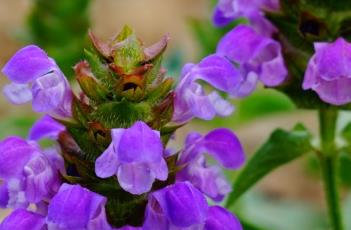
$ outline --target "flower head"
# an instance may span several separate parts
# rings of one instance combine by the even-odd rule
[[[46,219],[47,224],[49,229],[56,229],[61,230],[72,229],[93,230],[97,229],[106,230],[110,230],[111,228],[107,221],[105,211],[106,198],[89,190],[77,185],[62,184],[57,194],[52,199],[48,207],[48,213]]]
[[[3,68],[2,71],[12,82],[4,87],[3,92],[10,102],[17,104],[21,104],[32,101],[33,109],[38,112],[43,112],[62,117],[67,117],[71,116],[71,107],[72,93],[67,80],[53,59],[52,59],[40,48],[34,45],[29,45],[18,51],[8,62]]]
[[[215,115],[226,116],[230,115],[234,109],[230,103],[226,101],[215,91],[207,95],[201,85],[196,80],[203,80],[215,88],[228,93],[234,91],[240,82],[241,78],[240,74],[229,61],[222,57],[217,55],[210,55],[197,64],[188,64],[184,66],[181,75],[180,81],[175,91],[175,95],[173,121],[180,123],[183,123],[195,117],[207,120],[212,119]]]
[[[1,196],[0,200],[3,207],[25,207],[30,203],[37,203],[44,199],[50,198],[57,190],[59,186],[58,167],[57,169],[58,164],[51,161],[52,157],[48,157],[45,152],[41,150],[39,146],[34,142],[30,142],[17,137],[10,137],[0,142],[0,177],[4,182],[1,186]]]
[[[248,95],[255,89],[256,85],[259,80],[265,85],[271,87],[281,84],[287,78],[287,70],[285,66],[281,51],[281,47],[279,43],[273,39],[262,36],[246,25],[240,25],[229,32],[219,41],[217,48],[217,54],[227,58],[231,61],[237,64],[242,75],[242,80],[237,90],[233,91],[231,95],[238,97],[243,97]]]
[[[305,73],[303,85],[303,90],[311,89],[315,91],[324,102],[336,105],[342,105],[351,102],[351,93],[349,89],[351,82],[351,44],[341,38],[332,43],[316,43],[314,44],[316,52],[310,59]]]
[[[149,191],[155,179],[166,180],[168,173],[167,165],[163,157],[163,146],[160,137],[159,131],[152,130],[145,122],[138,121],[131,127],[127,129],[112,129],[111,133],[112,137],[112,142],[102,155],[95,161],[95,171],[97,175],[102,178],[106,178],[117,174],[118,181],[123,189],[133,194],[141,194]]]
[[[220,168],[215,165],[209,166],[203,153],[207,153],[213,157],[218,161],[226,168],[233,169],[239,168],[243,164],[245,157],[243,149],[238,139],[230,130],[222,128],[214,130],[202,137],[200,134],[194,132],[188,135],[184,149],[181,154],[177,164],[181,167],[183,167],[181,171],[176,174],[177,181],[189,181],[197,188],[215,201],[221,201],[227,193],[231,192],[231,186],[226,180]]]
[[[143,227],[146,230],[163,230],[175,228],[186,228],[191,227],[201,229],[205,222],[207,217],[208,207],[206,200],[200,191],[187,182],[179,182],[177,183],[166,187],[153,193],[150,195],[146,212],[145,221]]]

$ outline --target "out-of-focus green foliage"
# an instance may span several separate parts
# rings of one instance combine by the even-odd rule
[[[267,141],[253,156],[246,164],[245,166],[238,176],[233,186],[234,187],[233,192],[228,196],[227,207],[229,207],[244,193],[249,189],[258,181],[273,170],[280,166],[289,162],[311,151],[312,147],[310,143],[311,135],[300,123],[291,131],[287,131],[279,129],[273,132]]]
[[[33,115],[29,116],[23,117],[18,116],[18,117],[7,118],[5,122],[0,122],[0,140],[6,138],[9,134],[19,136],[26,138],[28,134],[28,131],[33,124],[37,118]]]
[[[34,0],[33,8],[28,18],[27,25],[29,33],[29,38],[30,42],[38,45],[46,51],[48,52],[49,56],[52,56],[69,79],[73,74],[72,66],[80,60],[83,55],[83,49],[87,43],[86,34],[90,23],[89,16],[89,8],[90,0]]]
[[[312,205],[295,200],[282,200],[266,197],[255,191],[253,192],[247,192],[237,204],[233,207],[231,209],[239,218],[245,230],[298,230],[308,230],[327,229],[326,224],[326,220],[320,210]],[[349,207],[345,207],[345,214],[347,209],[350,210],[351,202],[349,202]],[[250,226],[246,228],[245,224]],[[345,228],[349,230],[351,228]],[[249,227],[253,226],[253,228]]]

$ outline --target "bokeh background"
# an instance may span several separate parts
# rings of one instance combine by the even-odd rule
[[[170,44],[165,54],[165,65],[169,70],[169,75],[176,79],[183,64],[187,62],[197,62],[205,55],[213,51],[219,37],[223,34],[222,30],[214,28],[210,21],[214,1],[206,0],[74,0],[0,0],[0,67],[21,47],[30,43],[36,43],[44,48],[59,61],[68,76],[72,75],[71,66],[80,59],[80,51],[86,44],[86,29],[90,28],[99,38],[106,39],[118,33],[124,24],[128,24],[136,30],[139,37],[147,44],[151,44],[159,39],[164,33],[169,33],[171,37]],[[310,155],[278,169],[258,183],[249,193],[244,196],[232,210],[247,223],[247,229],[288,230],[304,230],[325,229],[326,223],[323,212],[324,206],[323,195],[315,159]],[[181,144],[187,131],[195,130],[205,132],[215,127],[227,127],[232,129],[241,140],[249,158],[267,138],[271,131],[279,127],[290,129],[298,122],[304,122],[307,128],[317,135],[317,114],[312,111],[297,111],[292,103],[277,91],[261,88],[252,95],[240,101],[232,101],[236,106],[236,111],[231,117],[217,118],[211,122],[195,121],[178,132],[176,146]],[[25,137],[30,126],[39,115],[32,112],[30,105],[22,106],[11,105],[1,95],[0,100],[0,140],[9,135],[19,135]],[[345,211],[348,215],[344,218],[350,223],[351,215],[351,199],[345,191],[342,196],[346,200]],[[0,87],[7,83],[7,79],[0,73]],[[236,172],[228,172],[228,180],[234,181]],[[340,122],[344,122],[348,115],[344,114]],[[7,211],[2,211],[0,215],[2,219]]]

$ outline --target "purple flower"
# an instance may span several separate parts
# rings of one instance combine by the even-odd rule
[[[186,141],[184,149],[180,154],[180,157],[177,163],[182,169],[176,176],[177,181],[189,181],[197,188],[215,201],[221,201],[227,193],[231,192],[231,187],[225,178],[220,168],[214,165],[210,166],[208,165],[203,153],[207,153],[219,162],[226,168],[231,169],[237,169],[244,163],[245,157],[243,149],[238,139],[229,129],[220,128],[210,132],[204,136],[194,132],[188,135]]]
[[[201,192],[187,182],[177,182],[176,184],[168,186],[149,195],[149,199],[145,215],[145,219],[143,227],[144,230],[157,230],[180,229],[202,229],[207,218],[208,208],[207,202]]]
[[[242,80],[239,87],[231,93],[234,97],[244,97],[251,93],[255,88],[259,79],[265,86],[273,87],[281,84],[287,77],[287,70],[285,66],[281,51],[281,47],[278,42],[270,38],[265,37],[257,33],[251,28],[248,26],[240,25],[229,32],[221,39],[217,47],[217,54],[227,58],[231,61],[237,64],[242,75]]]
[[[315,91],[323,101],[335,105],[342,105],[351,102],[351,91],[349,90],[351,83],[351,44],[346,41],[342,38],[338,38],[334,43],[313,43],[316,51],[309,61],[305,74],[303,84],[303,90],[311,89]]]
[[[241,17],[245,17],[249,20],[252,27],[259,33],[263,35],[270,36],[276,30],[272,24],[264,16],[263,10],[268,11],[279,11],[279,0],[219,0],[215,8],[213,15],[213,22],[216,26],[220,27],[225,26],[231,22]]]
[[[118,182],[123,189],[133,194],[141,194],[149,191],[150,190],[155,179],[162,180],[166,180],[168,175],[168,170],[167,165],[163,157],[163,146],[160,137],[159,131],[153,130],[142,121],[137,121],[132,127],[125,129],[120,128],[116,129],[112,129],[111,133],[112,137],[112,143],[95,162],[95,171],[97,176],[101,178],[105,178],[117,175]]]
[[[34,140],[37,141],[41,139],[46,138],[50,139],[57,140],[60,133],[61,132],[65,130],[65,126],[56,121],[48,115],[45,115],[33,125],[30,131],[29,138],[30,140]]]
[[[48,229],[63,230],[97,230],[95,229],[104,230],[108,230],[112,229],[108,223],[106,217],[105,210],[106,198],[87,189],[83,188],[79,185],[62,184],[57,194],[52,199],[48,207],[48,213],[46,219]]]
[[[173,121],[179,123],[184,123],[195,117],[196,117],[206,120],[212,119],[215,115],[226,116],[230,115],[234,109],[230,103],[221,98],[221,96],[215,91],[207,95],[200,84],[195,81],[200,80],[205,81],[217,89],[228,93],[234,91],[242,80],[240,74],[229,61],[224,58],[217,55],[210,55],[197,64],[186,64],[183,68],[180,81],[175,91],[175,96]]]
[[[0,142],[0,178],[4,181],[0,189],[0,205],[3,207],[27,207],[29,203],[37,203],[44,199],[49,199],[57,190],[59,186],[58,168],[55,168],[58,164],[51,161],[52,157],[48,157],[45,152],[41,150],[39,146],[34,142],[27,141],[17,137],[10,137]]]
[[[3,220],[3,221],[0,225],[0,229],[3,230],[15,230],[13,229],[20,230],[45,230],[45,217],[42,216],[38,214],[28,211],[24,209],[20,208],[15,210]]]
[[[34,45],[29,45],[18,51],[8,62],[2,69],[3,74],[7,76],[12,82],[11,84],[5,86],[3,92],[10,102],[17,104],[22,104],[32,100],[33,109],[37,112],[43,112],[62,117],[71,117],[71,110],[72,92],[65,77],[53,59],[52,59],[40,48]]]
[[[217,229],[226,230],[243,230],[243,229],[238,219],[231,213],[225,209],[219,206],[213,206],[209,208],[208,213],[208,217],[205,225],[204,230],[219,230]]]

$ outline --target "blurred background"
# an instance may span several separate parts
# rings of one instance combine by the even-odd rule
[[[183,64],[187,62],[196,62],[213,51],[219,38],[225,33],[225,29],[218,29],[213,26],[210,20],[215,1],[206,0],[92,0],[0,0],[0,67],[21,47],[27,44],[34,43],[45,49],[58,63],[68,77],[72,78],[72,66],[80,60],[83,48],[88,46],[86,35],[88,27],[100,38],[107,39],[119,32],[123,25],[127,24],[134,28],[145,44],[151,44],[159,39],[164,33],[169,33],[171,37],[170,44],[166,52],[164,65],[169,71],[169,75],[176,79]],[[260,182],[247,194],[242,197],[232,211],[238,215],[245,224],[245,229],[278,230],[304,230],[325,229],[326,223],[323,212],[324,206],[322,186],[319,182],[318,166],[313,156],[307,156],[276,170]],[[298,122],[303,122],[316,135],[318,131],[317,116],[313,111],[297,111],[290,100],[276,91],[262,88],[243,100],[233,102],[236,106],[236,111],[231,117],[217,118],[211,122],[195,121],[180,130],[177,134],[177,144],[181,144],[187,132],[193,130],[204,132],[219,126],[231,128],[241,139],[248,157],[255,152],[273,130],[279,127],[290,129]],[[26,137],[28,130],[38,115],[33,113],[30,106],[15,106],[8,103],[4,98],[0,96],[0,140],[9,135],[18,135]],[[345,191],[342,198],[346,200],[345,212],[351,215],[351,197],[346,192],[346,188],[351,184],[351,174],[342,175]],[[7,83],[7,80],[0,72],[0,87]],[[228,172],[228,180],[234,181],[236,172]],[[345,165],[351,168],[351,161],[346,161]],[[4,216],[6,212],[1,212],[0,217]]]

